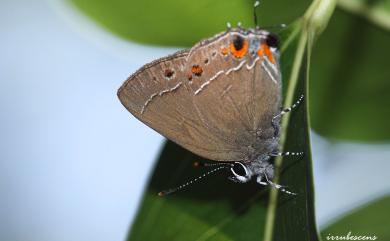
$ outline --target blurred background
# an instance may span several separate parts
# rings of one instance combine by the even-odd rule
[[[164,140],[161,136],[132,117],[119,102],[115,91],[127,77],[145,63],[191,45],[203,38],[224,30],[227,22],[242,22],[244,26],[252,26],[251,1],[206,1],[192,2],[173,0],[162,1],[46,0],[1,0],[0,5],[0,54],[0,240],[14,241],[53,240],[124,240],[136,211],[149,174]],[[390,54],[390,1],[364,1],[342,0],[327,29],[314,48],[310,87],[310,116],[313,127],[312,137],[317,219],[319,228],[324,230],[336,221],[345,220],[367,207],[376,212],[389,212],[389,204],[390,180],[388,173],[390,166],[390,130],[388,126],[390,114],[390,73],[387,59]],[[261,26],[272,26],[282,23],[289,23],[303,14],[310,1],[296,1],[291,6],[286,0],[262,1],[259,11]]]

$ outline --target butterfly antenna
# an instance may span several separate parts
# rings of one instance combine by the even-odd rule
[[[260,1],[258,0],[257,0],[254,2],[253,9],[254,23],[257,29],[258,27],[259,29],[258,23],[256,11],[256,8],[260,5]]]
[[[180,190],[198,181],[206,176],[207,176],[217,171],[227,168],[231,167],[231,164],[226,164],[228,165],[221,166],[209,171],[200,176],[189,181],[175,188],[167,189],[169,190],[162,191],[158,193],[158,196],[162,197],[172,193]]]
[[[275,25],[262,27],[263,29],[272,30],[270,29],[274,29],[278,32],[276,33],[279,33],[286,28],[287,28],[287,25],[285,24],[279,24]]]

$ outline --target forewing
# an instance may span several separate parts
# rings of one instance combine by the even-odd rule
[[[187,60],[188,52],[183,51],[170,56],[158,60],[146,65],[134,74],[128,78],[118,91],[118,96],[124,106],[137,118],[164,136],[191,151],[208,159],[217,160],[233,159],[240,154],[231,143],[222,141],[219,136],[213,134],[213,133],[198,114],[193,102],[194,95],[189,85]]]

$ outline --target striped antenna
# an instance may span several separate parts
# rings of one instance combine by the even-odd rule
[[[258,24],[257,16],[256,12],[256,8],[260,5],[260,1],[256,0],[254,3],[253,7],[254,23],[257,29],[259,27]]]

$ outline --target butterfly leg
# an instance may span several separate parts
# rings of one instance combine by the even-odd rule
[[[304,95],[301,95],[299,99],[290,107],[283,110],[278,114],[272,118],[272,125],[275,131],[275,136],[277,136],[279,135],[280,127],[279,123],[278,123],[281,117],[285,114],[290,112],[294,109],[300,104],[304,97]]]
[[[258,184],[266,186],[269,184],[267,182],[263,182],[262,180],[262,176],[260,175],[258,175],[256,181]]]
[[[266,182],[270,185],[275,188],[281,191],[290,195],[296,195],[298,194],[289,191],[284,188],[286,187],[275,183],[274,183],[268,179],[267,175],[266,174],[265,172],[264,175],[265,179],[266,177]],[[265,182],[261,182],[261,178],[260,177],[260,181],[259,183],[259,178],[258,176],[257,182],[260,184],[264,185],[263,183],[265,183]],[[268,184],[264,184],[266,185]]]

